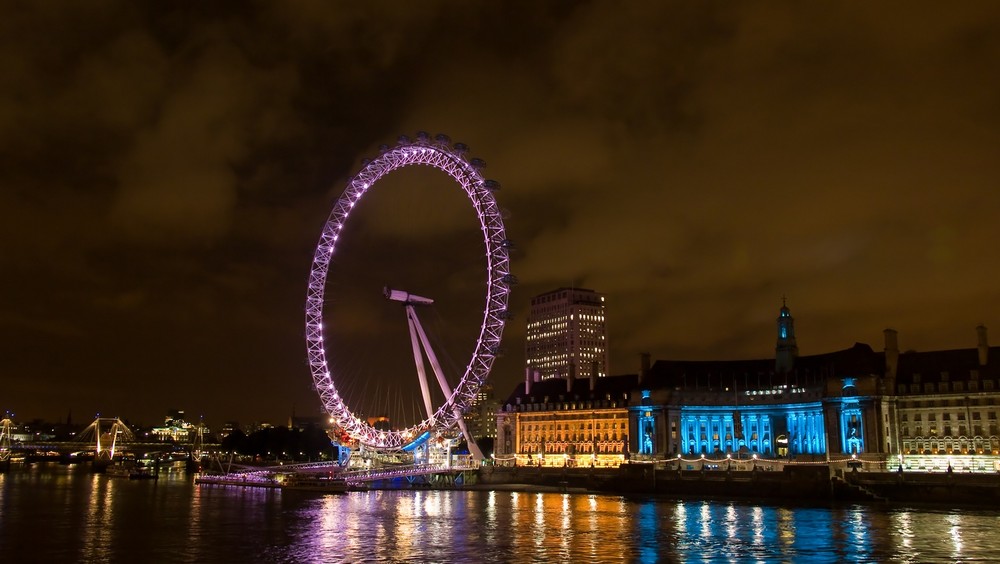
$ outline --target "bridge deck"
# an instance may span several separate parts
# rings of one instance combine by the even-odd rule
[[[345,470],[334,463],[325,463],[310,463],[262,468],[258,467],[235,466],[232,472],[220,475],[213,475],[217,478],[222,478],[245,485],[267,484],[273,482],[273,474],[292,473],[302,474],[315,473],[326,473],[344,480],[349,484],[358,485],[383,480],[440,474],[449,474],[477,469],[476,465],[420,465],[362,470]]]

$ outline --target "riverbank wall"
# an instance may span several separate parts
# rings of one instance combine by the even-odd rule
[[[944,506],[967,506],[1000,508],[1000,474],[987,474],[947,472],[848,472],[843,474],[843,481],[856,491],[860,490],[882,501],[916,504],[930,504]]]

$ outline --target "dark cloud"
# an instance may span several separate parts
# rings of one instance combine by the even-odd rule
[[[6,407],[41,417],[100,410],[152,421],[172,405],[210,418],[272,419],[316,409],[302,343],[302,308],[313,246],[332,203],[362,158],[417,128],[448,133],[488,161],[487,175],[500,180],[519,280],[504,356],[494,371],[501,394],[519,377],[524,324],[529,296],[562,285],[593,287],[608,294],[614,372],[632,371],[640,350],[661,358],[739,358],[771,355],[776,311],[782,294],[789,297],[803,354],[825,352],[862,340],[878,346],[882,327],[896,327],[904,348],[970,347],[975,324],[998,325],[998,190],[1000,14],[991,3],[848,4],[522,3],[482,6],[453,2],[335,6],[303,1],[261,5],[18,4],[0,22],[0,287],[9,305],[0,317]],[[480,252],[475,218],[448,179],[432,171],[406,170],[389,177],[363,204],[331,272],[330,307],[345,370],[370,378],[350,386],[381,398],[407,370],[408,340],[397,311],[378,300],[382,283],[399,283],[435,295],[441,339],[457,346],[452,362],[458,366],[476,330]]]
[[[228,232],[238,197],[238,180],[235,165],[248,158],[254,145],[274,142],[286,134],[284,123],[294,117],[288,112],[290,96],[296,86],[296,75],[291,70],[254,69],[235,47],[211,37],[192,61],[182,60],[166,70],[174,84],[172,90],[160,99],[154,121],[137,130],[130,149],[123,155],[118,166],[118,192],[111,211],[111,220],[142,241],[154,240],[215,239]]]

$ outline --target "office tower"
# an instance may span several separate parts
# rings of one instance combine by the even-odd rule
[[[584,378],[596,373],[597,378],[608,375],[609,361],[604,297],[593,290],[577,288],[560,288],[532,298],[528,320],[526,340],[526,369],[533,377],[536,373],[542,380],[552,378]]]

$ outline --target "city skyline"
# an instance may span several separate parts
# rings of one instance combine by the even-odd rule
[[[784,295],[795,313],[797,345],[803,355],[844,348],[859,340],[877,346],[886,327],[898,329],[901,350],[974,347],[976,325],[1000,329],[1000,264],[991,245],[1000,238],[997,149],[1000,144],[1000,80],[992,70],[1000,52],[1000,11],[992,3],[773,6],[629,5],[566,2],[475,7],[447,2],[377,8],[304,2],[277,6],[146,6],[112,1],[99,7],[26,5],[11,9],[0,25],[0,248],[5,306],[0,312],[0,408],[51,420],[98,411],[154,422],[173,406],[217,420],[275,419],[320,409],[306,362],[303,312],[310,262],[325,218],[351,175],[383,145],[420,130],[449,134],[487,162],[486,175],[499,181],[516,277],[504,350],[490,378],[499,396],[523,378],[525,321],[531,296],[559,287],[584,286],[605,294],[612,374],[636,372],[642,351],[657,359],[763,359],[774,351],[774,313]],[[447,180],[425,171],[404,171],[374,192],[334,269],[331,291],[342,345],[359,353],[345,369],[409,376],[413,369],[401,314],[378,300],[385,283],[437,299],[444,341],[457,340],[456,366],[481,314],[475,217]]]

